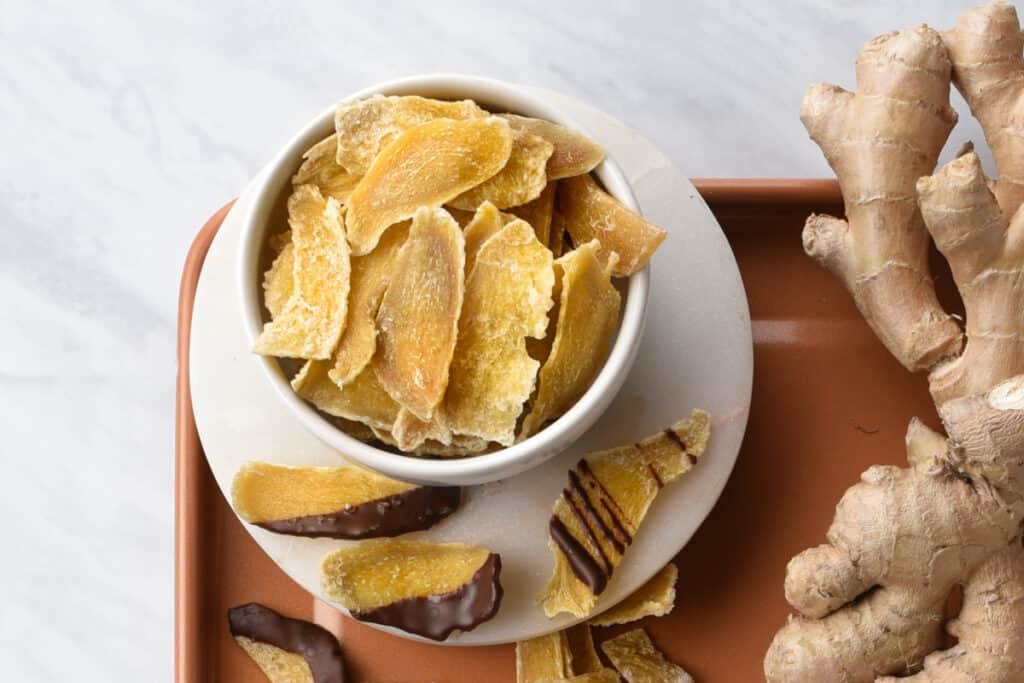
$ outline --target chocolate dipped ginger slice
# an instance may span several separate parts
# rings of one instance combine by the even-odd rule
[[[549,526],[549,544],[555,559],[554,572],[540,599],[549,618],[565,611],[579,617],[588,616],[639,529],[648,510],[662,488],[692,469],[704,451],[710,435],[710,415],[698,409],[687,419],[636,444],[593,454],[581,460],[569,473],[569,481],[555,505]]]
[[[419,486],[391,479],[358,467],[293,467],[250,461],[241,467],[233,480],[232,501],[237,512],[244,520],[273,532],[298,536],[358,539],[391,536],[427,529],[456,510],[460,501],[460,488]]]
[[[393,627],[434,640],[444,640],[455,630],[469,631],[493,617],[499,608],[503,593],[500,582],[501,557],[485,548],[457,543],[439,543],[394,539],[376,539],[338,550],[326,556],[322,565],[322,588],[327,597],[345,607],[354,618]]]
[[[232,608],[228,611],[229,629],[236,642],[259,667],[272,683],[343,683],[345,679],[341,647],[335,637],[326,629],[307,621],[285,617],[269,608],[257,603],[250,603]]]

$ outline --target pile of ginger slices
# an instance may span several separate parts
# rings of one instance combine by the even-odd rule
[[[602,146],[582,134],[548,121],[486,111],[472,101],[439,101],[419,96],[376,96],[340,103],[335,114],[336,132],[307,150],[294,177],[288,202],[288,229],[273,232],[267,244],[273,259],[262,284],[268,319],[253,349],[260,354],[303,361],[292,381],[293,390],[351,435],[409,454],[445,457],[471,456],[506,447],[537,432],[580,399],[602,367],[619,320],[620,294],[613,281],[641,270],[667,234],[605,192],[591,173],[604,158]]]

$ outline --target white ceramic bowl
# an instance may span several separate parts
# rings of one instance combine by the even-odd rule
[[[432,459],[394,453],[362,442],[346,434],[293,392],[286,375],[276,358],[262,357],[262,366],[280,398],[310,432],[351,459],[388,476],[417,483],[449,485],[468,485],[503,479],[525,471],[564,450],[596,422],[621,387],[634,362],[645,323],[650,277],[648,267],[626,280],[620,325],[604,366],[588,390],[570,410],[536,434],[512,446],[479,456],[451,459]],[[242,319],[251,344],[255,342],[265,322],[262,289],[264,244],[270,230],[279,231],[284,224],[283,204],[290,187],[290,179],[300,163],[303,152],[333,131],[333,106],[305,126],[270,163],[264,181],[254,188],[253,198],[244,222],[238,258],[238,281],[242,304]],[[556,108],[508,83],[460,75],[429,75],[391,81],[351,94],[352,99],[379,93],[390,95],[418,95],[448,100],[473,99],[489,111],[514,113],[546,119],[586,133],[586,129]],[[606,159],[595,171],[608,192],[634,211],[639,208],[626,178],[614,160]]]

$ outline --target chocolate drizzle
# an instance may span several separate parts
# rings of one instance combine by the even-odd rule
[[[317,625],[303,620],[287,618],[269,608],[257,603],[250,603],[229,609],[228,616],[231,635],[245,637],[302,656],[310,667],[314,683],[343,683],[345,679],[341,647],[336,638],[328,631]]]
[[[599,566],[593,557],[571,533],[557,515],[553,515],[550,520],[549,527],[549,535],[565,556],[575,576],[588,586],[593,594],[598,595],[606,588],[608,577],[603,568]]]
[[[396,536],[404,533],[427,529],[456,510],[460,501],[460,489],[456,487],[435,487],[423,486],[348,507],[331,513],[257,522],[258,526],[277,533],[307,537],[326,537],[344,539],[359,539]]]
[[[434,640],[443,641],[455,630],[469,631],[493,617],[499,608],[504,593],[500,583],[501,560],[499,555],[492,552],[467,583],[453,591],[440,595],[406,598],[387,605],[366,610],[352,611],[352,616],[360,620],[391,626]]]

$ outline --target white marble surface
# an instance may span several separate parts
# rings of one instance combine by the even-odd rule
[[[693,176],[822,176],[829,171],[796,118],[805,85],[823,79],[851,86],[854,53],[873,34],[923,21],[942,28],[952,24],[962,3],[824,2],[516,2],[498,6],[451,1],[423,3],[255,3],[191,0],[169,3],[0,1],[0,307],[0,451],[5,475],[0,514],[8,523],[0,576],[0,678],[12,681],[169,681],[172,669],[173,396],[177,285],[186,249],[202,220],[233,195],[296,128],[338,96],[377,81],[420,71],[462,71],[554,88],[590,102],[639,129]],[[954,131],[947,154],[967,138],[981,139],[969,120]]]

